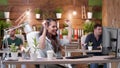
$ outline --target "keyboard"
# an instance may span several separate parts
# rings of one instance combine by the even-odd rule
[[[92,55],[79,55],[81,56],[76,56],[64,57],[67,59],[74,59],[85,58],[92,57]]]

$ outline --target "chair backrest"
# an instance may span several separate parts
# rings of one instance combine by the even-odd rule
[[[86,50],[86,43],[85,42],[87,35],[83,35],[81,38],[81,49],[84,50]],[[84,51],[83,50],[83,55],[84,55],[88,54]]]

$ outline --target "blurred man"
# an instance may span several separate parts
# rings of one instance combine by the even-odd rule
[[[18,46],[20,50],[23,45],[23,41],[19,38],[15,36],[15,32],[17,31],[13,30],[10,30],[9,35],[9,37],[6,37],[3,41],[3,46],[4,44],[3,48],[5,48],[9,46],[13,43],[15,43],[15,46]]]
[[[85,43],[87,43],[86,48],[87,50],[88,48],[89,42],[92,42],[92,46],[93,50],[99,50],[103,47],[101,47],[102,39],[102,25],[98,24],[95,24],[94,27],[93,33],[89,34],[86,38]],[[98,68],[98,64],[96,63],[91,63],[90,66],[90,68]],[[89,54],[93,54],[95,56],[99,56],[103,54],[100,52],[95,52],[93,53],[87,53]],[[104,68],[107,68],[106,65],[107,64],[104,64]]]

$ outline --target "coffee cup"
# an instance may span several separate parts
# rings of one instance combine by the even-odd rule
[[[53,58],[53,54],[54,54],[53,50],[48,50],[47,53],[47,57],[48,59],[52,59]]]

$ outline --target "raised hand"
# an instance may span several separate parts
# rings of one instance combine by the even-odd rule
[[[47,23],[45,19],[42,23],[43,27],[46,28],[47,28]]]

